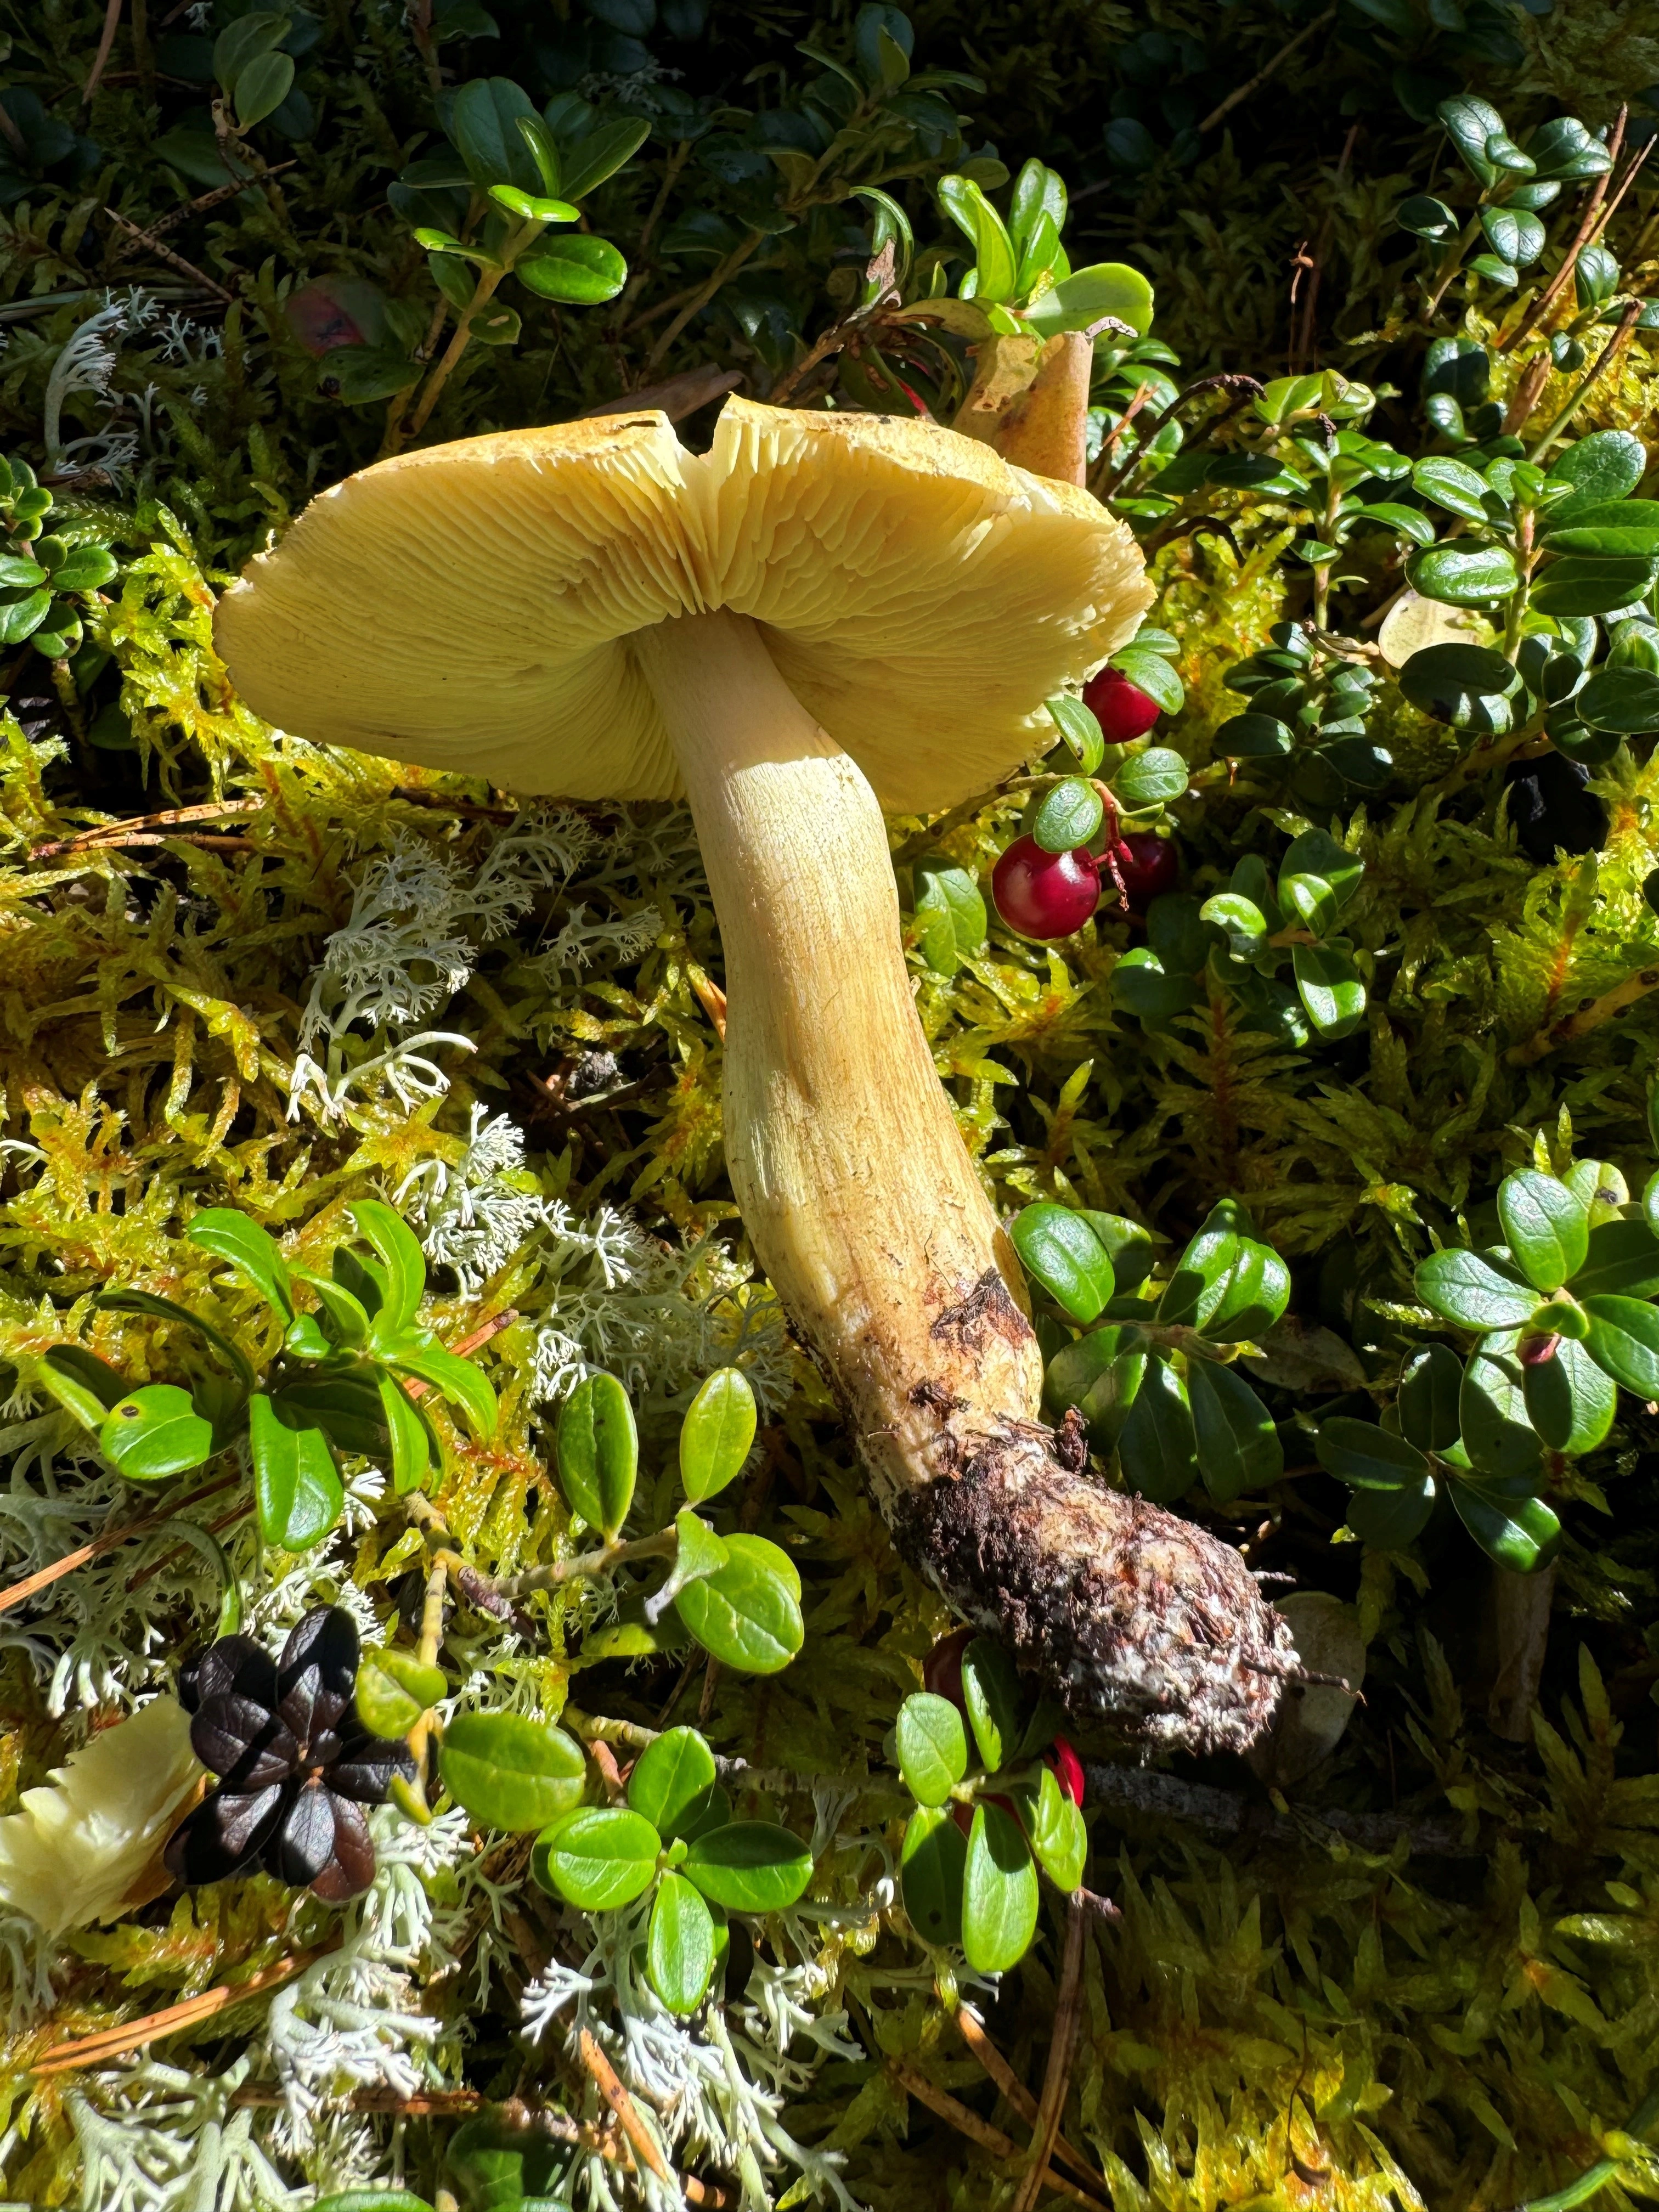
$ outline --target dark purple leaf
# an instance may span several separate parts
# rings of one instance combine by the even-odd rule
[[[207,1698],[191,1720],[191,1738],[197,1758],[237,1794],[249,1794],[281,1783],[294,1772],[299,1749],[290,1731],[269,1709],[244,1696],[228,1694]]]
[[[275,1787],[248,1796],[213,1793],[198,1806],[169,1839],[163,1856],[167,1869],[186,1887],[216,1881],[242,1871],[258,1851],[277,1820],[284,1792]]]
[[[362,1736],[348,1741],[339,1759],[327,1770],[327,1785],[339,1796],[362,1803],[381,1803],[387,1799],[394,1774],[400,1774],[410,1784],[415,1780],[415,1762],[406,1743],[401,1741]]]
[[[311,1881],[313,1893],[329,1902],[343,1902],[367,1889],[374,1879],[377,1862],[366,1818],[358,1807],[340,1797],[333,1800],[334,1844],[331,1858]]]
[[[187,1712],[194,1714],[210,1698],[234,1694],[242,1696],[274,1711],[277,1698],[276,1662],[252,1638],[240,1634],[220,1638],[183,1669],[179,1680],[179,1698]]]
[[[290,1807],[267,1848],[266,1863],[279,1878],[296,1887],[310,1883],[328,1863],[334,1851],[337,1826],[334,1802],[321,1781],[308,1781],[300,1785]]]
[[[333,1730],[351,1707],[360,1650],[358,1632],[350,1615],[341,1607],[316,1607],[306,1614],[289,1637],[278,1663],[279,1711],[305,1755],[306,1749],[322,1730]]]

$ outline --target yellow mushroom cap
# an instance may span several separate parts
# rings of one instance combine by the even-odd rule
[[[805,708],[860,765],[888,811],[936,810],[987,786],[1048,741],[1042,701],[1094,669],[1129,638],[1153,595],[1132,534],[1084,490],[1011,468],[987,446],[927,422],[781,409],[729,399],[706,455],[687,453],[661,414],[604,417],[464,441],[379,463],[319,495],[275,550],[256,559],[219,605],[215,638],[240,692],[263,718],[303,738],[576,799],[677,798],[682,788],[666,730],[627,640],[679,615],[727,609],[760,623],[779,672]]]

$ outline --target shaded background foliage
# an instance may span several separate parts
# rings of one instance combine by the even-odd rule
[[[1415,247],[1393,224],[1405,191],[1442,189],[1449,171],[1435,103],[1466,84],[1502,108],[1515,135],[1565,106],[1593,125],[1658,118],[1659,36],[1630,8],[1370,1],[1321,8],[1067,5],[918,9],[917,66],[978,76],[949,88],[943,115],[873,90],[834,173],[805,185],[762,149],[786,141],[820,66],[799,51],[856,52],[856,15],[652,0],[404,11],[391,3],[294,12],[299,106],[250,133],[261,162],[292,165],[213,205],[211,37],[246,9],[128,9],[88,103],[103,10],[70,0],[15,9],[0,97],[0,433],[57,478],[63,513],[123,560],[94,652],[56,679],[27,651],[5,665],[6,948],[0,1047],[11,1157],[0,1191],[6,1355],[26,1360],[66,1327],[143,1373],[171,1376],[183,1355],[166,1334],[88,1317],[86,1296],[132,1281],[216,1309],[206,1268],[178,1235],[200,1206],[239,1205],[314,1257],[340,1235],[345,1205],[375,1190],[405,1191],[443,1284],[433,1323],[448,1336],[512,1308],[486,1357],[507,1412],[489,1451],[444,1426],[455,1534],[488,1568],[510,1571],[559,1554],[564,1511],[544,1477],[546,1410],[581,1361],[623,1374],[657,1451],[701,1374],[733,1356],[757,1380],[769,1419],[740,1510],[788,1544],[807,1579],[808,1647],[777,1681],[712,1680],[703,1724],[723,1752],[846,1780],[839,1830],[881,1833],[894,1812],[881,1743],[940,1610],[906,1583],[813,1381],[750,1279],[720,1164],[719,1042],[706,1009],[719,944],[684,821],[672,812],[514,814],[459,781],[327,755],[264,731],[235,700],[210,650],[212,589],[320,485],[374,457],[389,403],[347,404],[337,363],[311,349],[331,315],[358,337],[424,333],[436,297],[407,209],[386,194],[439,143],[434,83],[507,76],[541,100],[574,89],[652,125],[635,161],[595,194],[590,217],[634,273],[614,307],[524,301],[519,340],[473,347],[437,404],[434,436],[552,419],[709,362],[763,397],[845,304],[869,249],[854,181],[884,180],[936,245],[929,187],[975,158],[1060,168],[1072,187],[1074,260],[1121,256],[1153,277],[1158,334],[1194,374],[1331,364],[1382,393],[1375,429],[1402,438],[1421,326],[1403,302]],[[1310,1443],[1260,1515],[1211,1516],[1268,1568],[1335,1594],[1370,1644],[1368,1700],[1287,1813],[1235,1766],[1093,1815],[1096,1887],[1113,1891],[1121,1923],[1091,1935],[1066,2130],[1094,2148],[1117,2211],[1217,2205],[1504,2206],[1570,2182],[1641,2105],[1650,2085],[1659,1854],[1650,1695],[1659,1675],[1652,1415],[1632,1406],[1571,1499],[1540,1716],[1529,1744],[1488,1728],[1489,1573],[1455,1527],[1438,1523],[1410,1554],[1332,1546],[1346,1504]],[[1366,1404],[1400,1345],[1411,1260],[1533,1145],[1612,1160],[1638,1189],[1651,1164],[1644,1115],[1655,1000],[1562,1054],[1518,1065],[1504,1056],[1659,949],[1644,890],[1656,855],[1638,747],[1602,772],[1600,848],[1538,859],[1517,843],[1499,780],[1425,793],[1456,748],[1389,685],[1380,711],[1400,780],[1346,829],[1367,864],[1351,928],[1374,981],[1365,1028],[1293,1054],[1213,1003],[1184,1027],[1146,1032],[1113,1006],[1109,976],[1138,933],[1110,912],[1062,949],[996,935],[951,977],[916,958],[920,1002],[943,1074],[1010,1211],[1045,1194],[1138,1216],[1179,1244],[1218,1197],[1237,1193],[1293,1264],[1296,1322],[1252,1370],[1292,1438],[1339,1401]],[[196,2118],[143,2118],[166,2085],[138,2067],[68,2088],[25,2070],[63,2039],[278,1962],[327,1923],[264,1880],[153,1905],[81,1934],[55,2011],[18,2023],[0,2065],[8,2193],[20,2201],[177,2202],[166,2193],[203,2154]],[[893,1935],[851,1909],[868,1878],[867,1850],[832,1849],[823,1876],[846,1926],[817,1934],[820,2005],[846,2004],[854,2043],[789,2080],[787,2125],[800,2141],[842,2153],[860,2201],[977,2203],[1013,2172],[906,2096],[907,2067],[1020,2135],[951,2022],[954,2000]],[[91,1718],[167,1680],[173,1650],[209,1632],[190,1559],[157,1545],[62,1589],[6,1649],[0,1770],[7,1810]],[[1274,564],[1282,517],[1223,498],[1234,530],[1171,538],[1153,556],[1189,705],[1169,737],[1197,770],[1235,706],[1220,682],[1304,588]],[[500,2098],[525,2084],[586,2093],[515,2039],[524,1965],[569,1953],[575,1940],[526,1889],[508,1942],[451,1864],[430,1879],[489,2001],[403,1978],[378,1990],[388,2018],[441,2021],[429,2080]],[[15,1575],[94,1533],[118,1501],[112,1485],[66,1484],[54,1504],[55,1416],[21,1396],[1,1525]],[[586,1622],[550,1606],[544,1650],[465,1619],[453,1632],[474,1695],[555,1714]],[[372,1493],[328,1569],[395,1633],[410,1553]],[[198,2085],[251,2057],[254,2081],[308,2081],[299,2057],[248,2014],[179,2037],[168,2063]],[[1055,2004],[1051,1928],[996,2000],[993,2032],[1022,2077],[1037,2085]],[[1272,842],[1224,793],[1183,803],[1178,819],[1188,881],[1208,891],[1224,878],[1241,837]],[[272,2152],[289,2186],[384,2174],[381,2118],[343,2147],[324,2130]],[[574,1677],[593,1708],[653,1720],[679,1670]],[[1641,343],[1583,425],[1642,426],[1652,360]],[[1013,832],[1017,799],[951,830],[946,852],[979,872]],[[87,835],[109,819],[202,805],[145,847]],[[1634,199],[1618,234],[1627,261],[1653,253],[1651,194]],[[165,2178],[146,2197],[109,2145],[112,2119]],[[441,2177],[442,2124],[410,2128],[408,2171]],[[1637,2148],[1605,2201],[1651,2193],[1654,2166]],[[310,1572],[276,1573],[269,1619],[302,1603]],[[1382,1816],[1395,1825],[1346,1834],[1319,1812]]]

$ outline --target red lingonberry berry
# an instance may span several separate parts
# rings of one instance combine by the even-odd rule
[[[966,1706],[962,1678],[963,1653],[976,1632],[965,1626],[950,1633],[935,1644],[922,1663],[923,1686],[927,1692],[947,1699],[966,1716]]]
[[[1161,710],[1155,700],[1117,671],[1108,667],[1099,672],[1085,687],[1084,703],[1096,717],[1108,744],[1126,744],[1146,735],[1155,726]]]
[[[1173,841],[1147,831],[1133,833],[1119,839],[1111,851],[1111,873],[1133,913],[1144,914],[1152,900],[1177,887],[1181,866]]]
[[[1053,1765],[1060,1787],[1075,1805],[1081,1806],[1084,1798],[1085,1776],[1082,1763],[1076,1751],[1066,1738],[1057,1735],[1053,1742],[1051,1754]]]
[[[1072,935],[1094,914],[1100,895],[1099,868],[1092,855],[1084,847],[1062,854],[1048,854],[1029,836],[1015,841],[1000,857],[993,873],[992,886],[995,906],[1003,921],[1020,935],[1037,940],[1060,939]]]

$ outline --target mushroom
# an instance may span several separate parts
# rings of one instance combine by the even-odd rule
[[[1152,595],[1131,534],[1083,490],[1014,470],[986,446],[929,423],[782,410],[729,399],[707,454],[692,455],[653,412],[481,436],[383,461],[326,491],[222,600],[216,639],[242,696],[267,720],[307,738],[576,799],[689,799],[726,958],[725,1122],[727,1168],[755,1254],[836,1394],[900,1549],[965,1618],[997,1635],[1073,1708],[1109,1716],[1127,1735],[1171,1744],[1243,1745],[1270,1715],[1291,1645],[1237,1551],[1164,1511],[1084,1480],[1057,1460],[1039,1413],[1042,1366],[1017,1261],[963,1141],[914,1008],[883,811],[934,811],[992,784],[1041,746],[1044,699],[1087,674],[1129,637]]]

